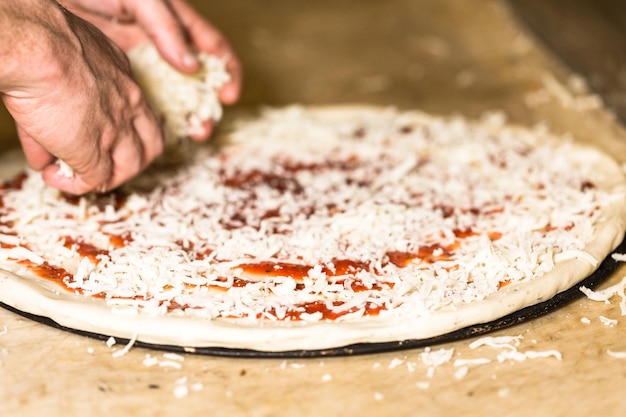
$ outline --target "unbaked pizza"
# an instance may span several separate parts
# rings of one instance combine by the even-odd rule
[[[181,143],[138,178],[109,193],[69,196],[45,185],[40,176],[16,161],[0,192],[0,302],[22,311],[49,318],[68,328],[160,345],[246,349],[272,352],[325,349],[355,344],[425,339],[495,319],[548,299],[582,281],[621,242],[626,229],[625,178],[618,164],[599,151],[537,129],[513,128],[494,116],[477,121],[383,108],[353,107],[312,108],[292,106],[265,110],[256,115],[233,117],[212,144]]]

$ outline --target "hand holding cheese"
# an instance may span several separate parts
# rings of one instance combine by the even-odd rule
[[[0,70],[0,89],[2,100],[15,120],[18,134],[26,156],[31,166],[41,171],[46,182],[69,193],[80,194],[94,190],[104,191],[115,187],[137,174],[162,152],[162,136],[157,118],[147,103],[140,88],[132,76],[128,60],[124,53],[95,27],[65,10],[55,2],[47,0],[5,0],[0,3],[0,54],[3,64]],[[59,175],[55,159],[62,159],[73,169],[74,175],[70,177]]]
[[[126,52],[146,43],[153,43],[165,61],[175,69],[185,74],[197,73],[201,68],[201,63],[196,54],[202,53],[224,58],[227,63],[226,67],[231,79],[219,90],[219,99],[226,104],[232,104],[239,98],[241,83],[241,67],[234,51],[222,34],[183,0],[59,0],[62,4],[74,13],[95,25]],[[211,128],[210,121],[206,121],[203,131],[193,137],[197,139],[205,139],[209,136]]]
[[[3,64],[0,70],[0,96],[15,120],[18,134],[29,164],[40,171],[48,184],[73,194],[110,190],[136,175],[163,151],[163,138],[159,119],[148,104],[142,90],[133,77],[125,51],[147,40],[153,42],[163,57],[178,70],[191,73],[199,69],[199,64],[190,55],[192,49],[230,56],[231,81],[220,90],[220,99],[225,103],[231,103],[237,99],[239,92],[239,64],[220,34],[183,1],[101,1],[73,0],[60,3],[50,0],[3,0],[0,4],[0,54]],[[62,160],[74,171],[72,176],[60,175],[56,159]],[[210,133],[211,126],[207,123],[205,131],[199,133],[197,139],[205,139]],[[187,37],[193,43],[191,48],[184,41]],[[100,28],[80,18],[78,14]]]

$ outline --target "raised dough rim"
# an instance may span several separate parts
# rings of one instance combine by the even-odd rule
[[[341,323],[316,322],[295,326],[273,325],[254,326],[243,324],[234,325],[230,320],[207,320],[192,317],[170,316],[153,317],[115,313],[103,302],[53,290],[31,279],[21,278],[7,271],[0,270],[0,301],[22,312],[50,318],[62,326],[76,330],[127,339],[134,338],[138,341],[150,344],[203,348],[249,349],[265,352],[326,349],[362,343],[378,343],[431,338],[473,325],[498,319],[525,307],[542,302],[573,286],[589,275],[595,269],[587,261],[572,259],[559,264],[548,274],[523,285],[513,285],[479,302],[464,305],[453,310],[438,312],[433,315],[397,323],[397,318],[373,318]],[[626,227],[626,205],[616,202],[606,209],[605,220],[598,225],[598,237],[585,250],[600,261],[621,243]],[[594,152],[598,171],[609,181],[605,185],[618,192],[626,192],[626,181],[617,163],[605,154]],[[338,110],[381,111],[371,106],[313,108],[314,111],[334,113]],[[2,174],[7,175],[11,167],[15,170],[23,165],[23,157],[12,160],[9,167],[3,166]],[[432,116],[417,112],[411,112],[427,118]],[[577,145],[577,149],[589,151],[586,147]]]

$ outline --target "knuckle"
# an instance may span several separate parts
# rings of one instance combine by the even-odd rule
[[[141,107],[145,105],[145,98],[142,88],[135,82],[133,81],[128,83],[128,86],[126,90],[129,102],[132,107]]]

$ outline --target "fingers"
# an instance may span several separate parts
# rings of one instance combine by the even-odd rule
[[[104,18],[100,16],[90,16],[89,21],[95,25],[105,34],[119,46],[123,51],[127,52],[137,46],[150,41],[150,40],[142,27],[130,24],[122,24],[110,18]]]
[[[104,192],[115,188],[138,174],[144,169],[162,152],[164,144],[162,134],[156,117],[140,96],[139,104],[135,106],[135,116],[129,119],[127,123],[121,123],[116,126],[111,125],[104,129],[98,141],[89,142],[100,146],[91,146],[87,143],[83,144],[76,152],[64,155],[63,160],[74,170],[73,177],[63,176],[59,171],[59,166],[50,160],[45,166],[41,167],[44,181],[54,187],[71,194],[80,195],[91,191]],[[102,145],[104,144],[111,144],[110,148]]]
[[[90,157],[96,161],[87,168],[82,164],[75,169],[72,162],[64,161],[74,169],[74,175],[70,177],[61,175],[59,166],[53,163],[49,164],[43,168],[42,175],[45,182],[49,185],[71,194],[80,195],[90,192],[105,192],[117,187],[138,174],[159,154],[162,147],[162,139],[146,141],[144,147],[144,140],[137,131],[133,131],[129,137],[123,138],[111,149],[104,152],[98,152]],[[137,125],[138,129],[143,129],[139,121]]]
[[[40,170],[54,162],[54,156],[49,152],[29,135],[18,125],[17,128],[17,133],[25,156],[29,165],[36,170]]]
[[[99,171],[90,171],[89,177],[83,176],[75,171],[74,176],[64,176],[59,172],[60,168],[57,164],[51,164],[45,167],[42,171],[42,177],[47,184],[62,191],[76,195],[81,195],[91,191],[95,191],[102,192],[106,191],[104,186],[98,184],[98,178],[108,178],[112,161],[101,160],[98,167],[93,167]]]
[[[112,170],[113,163],[108,152],[101,152],[96,148],[82,147],[79,152],[68,156],[64,156],[63,160],[72,168],[74,172],[72,176],[68,176],[60,174],[60,168],[57,164],[51,163],[42,169],[42,177],[47,184],[60,190],[72,194],[81,195],[91,191],[98,190],[102,184],[106,184]]]
[[[208,22],[194,9],[185,0],[170,0],[173,9],[177,14],[181,24],[188,35],[190,41],[197,50],[228,59],[227,60],[227,70],[231,77],[230,81],[223,86],[220,91],[220,98],[224,104],[233,104],[238,100],[241,92],[242,78],[242,67],[233,47],[222,33]]]
[[[114,147],[111,152],[111,156],[113,163],[111,173],[107,181],[103,182],[97,191],[102,192],[115,188],[136,175],[144,169],[162,152],[164,144],[162,134],[156,122],[156,117],[149,113],[143,113],[134,119],[133,126],[132,137],[122,145]]]
[[[68,177],[60,174],[60,167],[55,163],[55,157],[47,151],[20,128],[17,128],[19,138],[26,158],[29,165],[36,171],[42,171],[42,176],[45,182],[50,185],[63,191],[74,194],[83,194],[94,189],[94,187],[91,183],[87,182],[80,176]],[[105,168],[103,176],[107,176]]]
[[[199,63],[194,53],[190,48],[188,36],[176,12],[172,9],[167,1],[159,0],[135,0],[133,1],[127,1],[127,6],[135,17],[138,24],[142,27],[166,61],[179,70],[186,73],[193,73],[199,69]]]
[[[78,54],[77,60],[57,83],[41,83],[42,94],[29,100],[17,100],[14,107],[19,136],[28,162],[35,170],[41,170],[44,180],[50,185],[72,194],[109,190],[118,186],[139,173],[163,151],[163,140],[159,121],[147,104],[139,88],[131,77],[127,62],[117,57],[115,48],[108,48],[106,38],[95,33],[92,26],[67,18],[71,30],[81,38],[83,48],[90,53]],[[119,0],[124,16],[124,21],[115,22],[104,19],[105,13],[98,12],[92,20],[107,28],[107,34],[114,35],[116,40],[123,39],[125,34],[129,46],[139,40],[151,39],[164,58],[182,72],[193,72],[200,68],[192,52],[201,51],[228,58],[228,69],[233,79],[220,91],[220,98],[226,105],[235,102],[240,95],[241,67],[232,48],[221,34],[183,0]],[[213,125],[208,120],[193,139],[204,140],[212,133]],[[57,156],[73,169],[73,176],[62,175],[55,161]],[[96,82],[91,71],[98,67]],[[54,122],[60,118],[69,120],[61,124]],[[32,103],[46,104],[32,107]],[[71,53],[73,44],[67,47]],[[61,102],[67,108],[63,112]]]
[[[44,29],[32,31],[42,37],[39,48],[34,48],[34,58],[21,63],[25,69],[15,75],[15,87],[2,92],[0,97],[15,121],[19,137],[29,164],[36,170],[41,170],[44,180],[52,186],[73,194],[83,194],[90,191],[111,189],[139,173],[163,150],[163,140],[158,119],[148,105],[140,87],[133,78],[127,56],[92,25],[66,12],[54,9],[58,13],[46,17]],[[63,160],[73,171],[70,176],[55,163],[56,158]],[[50,32],[55,34],[56,47],[48,47]]]
[[[231,76],[231,80],[221,88],[219,92],[219,99],[225,104],[229,105],[237,102],[241,94],[242,78],[242,73],[241,66],[238,60],[236,58],[231,60],[227,64],[227,70]]]
[[[209,120],[205,120],[201,122],[199,130],[190,135],[190,139],[197,141],[203,141],[210,137],[213,131],[213,122]]]
[[[201,51],[228,59],[227,69],[232,79],[220,89],[220,98],[224,104],[233,104],[238,100],[241,92],[242,72],[241,64],[233,48],[220,31],[208,23],[199,13],[183,0],[158,1],[153,0],[149,6],[145,0],[141,1],[127,2],[134,7],[133,13],[138,23],[146,32],[149,38],[153,41],[163,58],[180,71],[186,73],[193,73],[199,69],[199,64],[195,56],[195,52]]]
[[[71,9],[96,25],[123,49],[127,51],[148,40],[152,41],[165,60],[182,73],[194,73],[200,68],[195,53],[204,52],[222,57],[228,60],[227,67],[231,80],[221,88],[219,93],[221,101],[225,104],[233,104],[240,98],[242,79],[242,67],[233,48],[222,34],[184,0],[121,0],[114,2],[91,2],[75,0],[67,2],[76,7]]]

